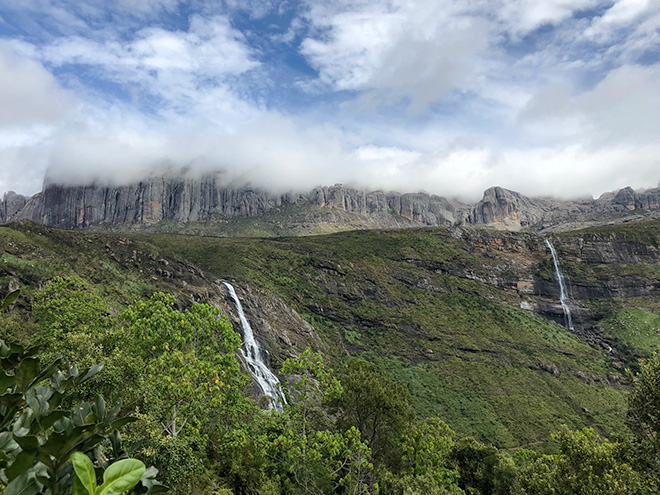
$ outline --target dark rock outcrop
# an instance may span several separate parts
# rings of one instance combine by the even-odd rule
[[[28,200],[28,198],[13,191],[9,191],[3,195],[3,197],[0,201],[0,223],[3,223],[9,220],[23,210]]]

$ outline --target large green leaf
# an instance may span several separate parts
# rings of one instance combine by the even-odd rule
[[[14,377],[15,376],[6,374],[4,371],[0,371],[0,392],[3,392],[14,383]]]
[[[118,419],[112,422],[110,426],[112,429],[116,429],[116,430],[120,429],[127,424],[132,423],[138,421],[138,419],[134,417],[130,416],[126,416],[126,417]]]
[[[38,358],[27,358],[22,360],[18,369],[16,372],[15,377],[16,383],[21,391],[26,392],[29,386],[33,381],[39,372],[40,362]]]
[[[46,368],[42,369],[36,377],[34,381],[37,383],[41,381],[46,378],[51,378],[56,371],[62,361],[62,357],[58,357],[49,365]]]
[[[82,378],[78,380],[78,384],[80,384],[88,380],[94,376],[102,370],[104,366],[104,365],[103,361],[89,368],[85,373]]]
[[[15,479],[7,485],[2,495],[34,495],[40,492],[40,487],[35,474],[35,473],[31,472],[32,473],[25,473]]]
[[[25,395],[25,399],[28,405],[33,411],[35,415],[38,420],[42,418],[47,415],[49,411],[48,399],[51,398],[40,390],[32,388]]]
[[[95,399],[96,413],[98,418],[102,419],[105,417],[106,407],[106,403],[103,397],[99,395],[97,395]]]
[[[77,478],[82,486],[87,491],[81,492],[89,495],[94,495],[97,487],[95,470],[92,461],[85,454],[78,452],[74,452],[71,457],[72,462]]]
[[[164,485],[157,481],[156,476],[157,478],[158,470],[152,466],[147,468],[143,475],[141,479],[141,483],[142,487],[139,493],[146,495],[155,495],[163,493],[168,493],[169,489]]]
[[[18,444],[13,440],[12,432],[4,431],[0,433],[0,450],[7,453],[11,452],[17,448],[18,448]]]
[[[104,474],[104,483],[96,489],[95,495],[119,495],[133,488],[140,480],[145,470],[145,466],[141,461],[134,459],[126,459],[114,463],[108,467]]]
[[[36,453],[39,449],[40,445],[37,437],[33,435],[19,436],[14,433],[13,438],[20,446],[24,451],[34,452]]]
[[[22,474],[26,473],[33,465],[35,457],[35,455],[27,452],[21,452],[16,458],[10,466],[5,470],[5,474],[10,481],[15,479]]]
[[[90,495],[89,493],[82,483],[78,477],[76,477],[73,486],[72,491],[72,495]]]
[[[41,421],[41,426],[45,429],[47,429],[54,425],[58,421],[68,416],[68,412],[63,410],[56,410],[51,412],[45,417]]]
[[[20,293],[20,289],[19,289],[10,293],[2,300],[0,300],[0,310],[4,309],[10,305],[16,300]]]

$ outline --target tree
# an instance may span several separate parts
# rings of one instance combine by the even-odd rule
[[[374,458],[382,460],[400,457],[396,447],[399,438],[413,417],[412,399],[408,390],[403,384],[379,373],[375,365],[359,358],[352,358],[338,376],[344,392],[333,401],[333,410],[338,416],[337,423],[340,430],[356,426],[372,450]]]
[[[260,458],[265,460],[261,469],[280,482],[285,493],[328,494],[347,494],[356,495],[372,493],[376,490],[371,460],[371,451],[355,427],[350,427],[345,430],[335,431],[323,407],[342,393],[341,383],[332,375],[332,370],[326,370],[320,354],[313,355],[308,348],[300,356],[286,360],[281,371],[292,378],[284,384],[288,403],[283,414],[271,413],[271,420],[254,444]]]
[[[242,428],[243,418],[252,414],[255,408],[253,401],[246,397],[242,390],[250,383],[250,378],[242,372],[236,356],[241,344],[240,337],[225,317],[221,318],[217,309],[205,304],[193,303],[190,308],[182,311],[178,310],[174,296],[156,292],[150,299],[138,301],[122,312],[119,318],[125,337],[125,346],[133,353],[141,357],[144,363],[143,382],[139,391],[141,398],[139,417],[145,421],[132,427],[129,442],[143,457],[156,465],[166,474],[165,481],[172,484],[182,493],[189,493],[191,484],[201,477],[210,447],[214,443],[224,445],[223,438],[234,430]]]
[[[125,336],[109,306],[90,284],[78,277],[55,277],[32,297],[33,316],[42,329],[34,340],[40,345],[42,357],[46,360],[52,360],[60,356],[64,366],[92,367],[95,363],[103,361],[106,366],[95,379],[92,391],[88,383],[77,389],[76,393],[69,396],[69,401],[84,400],[99,394],[113,403],[121,399],[128,407],[133,406],[134,400],[132,393],[136,387],[126,387],[127,383],[136,384],[140,382],[143,363],[135,354],[127,351]]]
[[[87,466],[87,482],[96,485],[96,470],[105,471],[104,479],[123,482],[124,492],[133,489],[137,483],[142,483],[130,493],[154,494],[166,491],[155,479],[156,470],[152,469],[145,473],[144,465],[132,459],[130,465],[141,464],[143,469],[134,472],[130,480],[124,478],[122,469],[126,464],[114,465],[126,454],[121,448],[121,438],[118,430],[135,418],[117,418],[121,406],[107,407],[102,397],[98,396],[94,402],[83,402],[68,410],[60,407],[66,394],[92,378],[103,366],[97,365],[80,373],[74,365],[64,374],[57,370],[60,364],[59,359],[42,368],[36,348],[27,348],[14,344],[8,345],[0,339],[0,481],[5,495],[32,495],[39,493],[54,495],[82,494],[70,460],[74,455]]]
[[[450,457],[458,472],[458,484],[466,493],[471,494],[508,495],[515,475],[515,470],[506,456],[499,452],[497,448],[491,445],[486,445],[471,437],[464,437],[457,440],[453,446]]]
[[[43,338],[53,342],[72,332],[95,332],[101,329],[106,329],[112,324],[109,308],[102,298],[83,280],[77,276],[63,277],[55,277],[36,293],[32,301],[34,316],[44,329]]]
[[[196,427],[202,427],[198,418],[204,418],[203,428],[206,432],[219,425],[226,432],[241,413],[239,406],[245,399],[242,389],[250,383],[249,377],[241,371],[236,355],[241,345],[240,337],[232,328],[225,316],[221,318],[217,309],[205,304],[193,303],[190,309],[180,311],[175,308],[175,298],[171,295],[156,292],[149,300],[136,302],[125,310],[120,318],[133,352],[142,355],[145,361],[145,387],[149,400],[144,410],[157,416],[165,434],[176,438],[190,421],[197,421]]]
[[[640,371],[636,376],[629,370],[627,370],[629,380],[634,388],[628,399],[628,407],[627,422],[634,436],[639,453],[639,457],[645,461],[646,467],[651,469],[657,473],[660,469],[660,355],[655,352],[651,358],[640,362]]]
[[[629,464],[620,459],[617,451],[618,445],[600,437],[592,429],[586,428],[580,431],[570,431],[566,428],[552,437],[559,443],[559,453],[540,456],[521,471],[513,493],[523,495],[567,494],[582,495],[623,495],[643,493],[641,478]]]
[[[452,449],[454,445],[455,434],[440,418],[430,418],[413,426],[401,437],[400,443],[401,459],[400,468],[395,474],[381,467],[381,493],[410,495],[417,494],[464,494],[457,484],[458,473],[453,464],[451,457]]]

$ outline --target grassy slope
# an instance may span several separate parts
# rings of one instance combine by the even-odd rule
[[[625,406],[624,392],[604,383],[608,374],[614,372],[606,356],[582,343],[558,326],[517,308],[517,297],[479,282],[447,274],[452,266],[467,267],[477,273],[486,273],[497,260],[474,256],[462,242],[451,237],[446,229],[418,229],[406,231],[350,232],[325,236],[275,240],[199,238],[183,236],[148,236],[149,240],[221,277],[258,284],[279,294],[319,330],[326,340],[334,343],[335,357],[340,358],[344,349],[372,358],[380,367],[408,384],[421,414],[438,414],[460,432],[471,433],[501,446],[529,445],[565,424],[575,427],[589,424],[610,432],[620,427]]]
[[[204,286],[205,280],[194,272],[188,264],[175,258],[163,260],[159,248],[150,244],[132,241],[124,236],[108,234],[93,234],[53,229],[22,222],[11,226],[0,227],[0,293],[5,293],[12,278],[20,286],[25,297],[21,299],[23,304],[29,300],[29,295],[55,276],[77,275],[91,282],[97,291],[114,307],[132,302],[136,297],[145,297],[158,290],[172,292],[181,291],[185,282],[188,295],[198,285]]]
[[[564,424],[574,427],[593,425],[607,433],[621,429],[625,407],[625,391],[608,385],[605,380],[612,370],[608,357],[582,343],[557,325],[518,309],[519,296],[479,282],[449,275],[456,266],[483,278],[501,262],[496,256],[478,255],[443,228],[397,231],[350,232],[326,236],[285,239],[238,239],[164,235],[128,235],[64,232],[26,224],[0,229],[0,290],[15,276],[29,289],[56,275],[77,274],[95,283],[100,292],[115,306],[156,290],[179,290],[187,267],[181,263],[178,276],[166,280],[159,271],[161,257],[171,260],[185,259],[211,272],[214,276],[259,285],[277,293],[316,327],[330,345],[339,365],[347,352],[362,355],[408,385],[420,415],[438,414],[459,432],[470,433],[503,447],[532,444]],[[611,332],[627,333],[633,320],[646,340],[657,321],[652,307],[640,306],[646,309],[611,315]],[[639,350],[655,342],[634,338]],[[205,282],[190,277],[186,291]]]

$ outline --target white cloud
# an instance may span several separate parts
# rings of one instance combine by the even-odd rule
[[[16,55],[9,44],[0,42],[0,127],[23,127],[38,124],[53,123],[62,118],[71,100],[70,95],[60,88],[59,84],[49,71],[44,68],[40,63]]]
[[[215,88],[227,88],[227,79],[257,68],[260,64],[253,58],[253,51],[247,46],[241,33],[233,28],[226,17],[216,16],[206,19],[193,15],[188,31],[169,31],[159,27],[146,28],[137,32],[132,40],[124,41],[113,39],[101,41],[87,39],[80,36],[61,38],[44,48],[39,54],[45,62],[58,67],[79,64],[91,67],[100,77],[117,82],[126,90],[135,84],[143,94],[155,95],[163,99],[165,106],[188,108],[191,102],[203,96],[206,91],[211,91]]]
[[[608,4],[609,0],[500,0],[483,0],[482,7],[488,11],[502,23],[505,32],[516,37],[521,37],[545,25],[556,25],[570,18],[576,13]]]
[[[307,38],[301,43],[301,52],[319,72],[320,80],[338,90],[358,90],[366,93],[369,98],[388,103],[397,103],[402,99],[410,100],[413,111],[420,111],[462,83],[474,72],[477,57],[488,45],[488,23],[482,18],[469,16],[452,2],[429,1],[417,2],[357,2],[319,3],[311,6],[308,17],[318,34]]]
[[[12,189],[31,194],[37,192],[41,183],[46,166],[46,144],[54,130],[74,106],[75,98],[61,87],[53,75],[38,62],[17,55],[8,43],[0,41],[0,191]]]
[[[660,136],[660,94],[660,64],[652,66],[626,65],[612,71],[590,91],[580,93],[567,84],[556,85],[544,89],[532,97],[521,114],[522,123],[534,125],[540,130],[546,129],[548,134],[554,138],[561,136],[565,139],[595,146],[600,146],[615,142],[631,144],[653,142]]]
[[[658,3],[602,0],[495,0],[414,0],[310,2],[291,23],[291,32],[276,42],[292,45],[303,35],[300,52],[318,72],[318,78],[281,81],[268,49],[253,41],[259,33],[242,33],[232,23],[231,14],[202,16],[199,9],[176,29],[158,24],[159,16],[177,10],[178,0],[146,1],[131,15],[125,1],[107,9],[101,0],[80,3],[28,0],[27,9],[42,8],[52,17],[35,23],[45,27],[60,17],[67,25],[33,44],[15,39],[0,45],[0,190],[37,191],[46,165],[52,180],[80,183],[94,181],[122,184],[168,170],[223,171],[228,181],[245,182],[279,191],[300,190],[337,182],[365,187],[428,192],[477,201],[484,189],[495,184],[536,195],[556,194],[564,197],[594,194],[626,185],[653,187],[660,178],[660,121],[660,64],[644,65],[635,59],[657,40],[660,19]],[[288,107],[284,102],[298,86],[314,87],[324,106]],[[253,0],[255,18],[288,6],[267,0]],[[212,10],[240,11],[245,19],[244,4],[231,0]],[[575,19],[574,13],[600,7],[602,17]],[[269,30],[261,39],[275,39]],[[104,25],[104,15],[116,21]]]
[[[647,18],[660,11],[660,5],[651,0],[617,0],[612,5],[604,14],[596,19],[585,33],[586,36],[591,37],[605,39],[609,38],[615,31],[629,27],[643,18]]]

